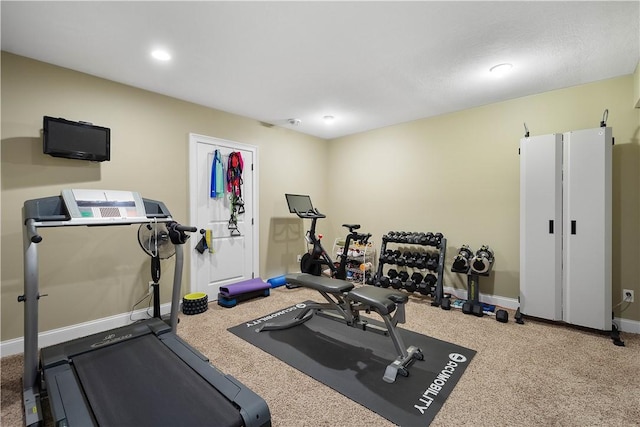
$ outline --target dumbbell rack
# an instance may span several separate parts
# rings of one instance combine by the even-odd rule
[[[435,270],[436,282],[429,289],[425,289],[425,283],[422,283],[422,287],[421,294],[433,297],[432,306],[440,306],[444,296],[443,285],[443,276],[446,253],[446,239],[440,234],[441,237],[435,239],[433,233],[416,232],[392,232],[383,235],[379,261],[377,271],[375,277],[367,283],[377,286],[381,285],[380,280],[385,277],[384,273],[385,265],[398,265],[394,262],[389,262],[386,257],[389,244],[398,245],[403,245],[406,253],[408,247],[419,247],[423,248],[430,247],[437,249],[437,266]],[[394,288],[414,292],[414,289],[406,289],[407,280],[401,282],[400,287],[394,286]],[[407,269],[411,269],[415,272],[428,270],[425,268],[418,267],[414,266],[406,266]],[[428,251],[422,250],[421,253],[429,253]]]
[[[467,275],[467,298],[461,307],[464,314],[472,314],[480,318],[485,314],[494,314],[498,321],[504,323],[508,322],[508,313],[504,310],[498,310],[494,313],[492,308],[490,312],[485,312],[485,305],[480,301],[479,294],[479,281],[481,276],[488,277],[493,267],[494,260],[493,251],[487,246],[482,246],[474,256],[466,244],[460,250],[459,254],[455,258],[451,268],[451,272]],[[451,306],[449,298],[447,298],[443,301],[442,308],[448,310]]]

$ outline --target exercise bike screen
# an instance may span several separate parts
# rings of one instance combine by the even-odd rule
[[[285,194],[287,201],[290,213],[296,213],[296,210],[301,213],[313,211],[313,207],[310,198],[310,196],[306,195]]]

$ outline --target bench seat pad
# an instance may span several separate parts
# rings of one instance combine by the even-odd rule
[[[396,290],[384,288],[368,286],[352,289],[348,294],[348,299],[362,303],[370,306],[376,311],[382,315],[390,314],[394,311],[398,303],[405,304],[408,300],[408,295]]]
[[[294,274],[288,274],[284,277],[289,284],[300,286],[331,294],[345,293],[353,289],[354,285],[347,281],[320,276],[317,276],[306,273],[298,273]]]

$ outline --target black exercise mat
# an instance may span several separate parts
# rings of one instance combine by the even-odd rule
[[[386,366],[398,357],[390,337],[348,326],[343,323],[316,315],[304,324],[284,330],[257,332],[259,325],[268,322],[278,322],[293,318],[307,301],[230,328],[229,331],[389,420],[401,426],[428,426],[477,352],[470,349],[398,328],[406,346],[414,345],[422,349],[425,359],[414,363],[409,369],[409,377],[398,376],[394,383],[386,383],[382,379]],[[383,324],[376,321],[372,314],[373,324]]]

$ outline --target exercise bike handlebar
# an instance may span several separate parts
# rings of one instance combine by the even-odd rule
[[[316,209],[314,209],[316,208],[305,211],[306,212],[301,212],[296,209],[294,209],[295,213],[301,218],[306,219],[319,219],[326,218],[326,215],[322,214]]]

